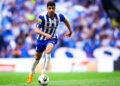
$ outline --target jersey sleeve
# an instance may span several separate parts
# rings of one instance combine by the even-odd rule
[[[36,25],[36,27],[41,28],[43,26],[44,22],[44,17],[40,15],[38,18]]]
[[[59,14],[60,20],[62,23],[65,19],[65,18],[63,14]]]

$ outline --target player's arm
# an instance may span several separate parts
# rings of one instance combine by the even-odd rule
[[[35,33],[39,34],[40,35],[46,36],[47,39],[52,39],[52,36],[48,34],[43,32],[39,27],[36,27],[35,29]]]
[[[70,37],[72,34],[72,30],[70,25],[67,19],[65,17],[64,23],[67,27],[69,29],[69,33],[64,34],[66,35],[66,37]]]
[[[60,21],[63,22],[64,22],[64,23],[67,27],[69,31],[70,32],[65,34],[66,37],[70,37],[72,34],[72,30],[70,25],[68,21],[64,16],[63,14],[59,14],[60,18]]]
[[[38,21],[36,25],[35,32],[36,33],[40,35],[46,36],[47,39],[52,39],[52,36],[46,33],[41,30],[43,25],[44,25],[44,17],[40,15],[38,19]]]

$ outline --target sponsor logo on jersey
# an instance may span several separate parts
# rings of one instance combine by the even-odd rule
[[[41,18],[40,20],[39,18],[38,21],[41,25],[42,21]]]

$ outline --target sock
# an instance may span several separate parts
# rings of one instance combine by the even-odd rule
[[[45,61],[44,60],[44,65],[43,69],[42,74],[46,74],[48,68],[50,63],[51,58],[51,54],[46,54]]]
[[[39,62],[39,60],[34,59],[31,70],[31,73],[34,73],[35,72],[35,68],[36,66]]]

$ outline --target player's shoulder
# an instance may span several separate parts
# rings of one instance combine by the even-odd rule
[[[47,12],[42,12],[44,13],[40,13],[38,17],[38,19],[40,19],[44,20],[44,16],[48,15],[47,14]]]
[[[59,12],[56,12],[57,15],[61,17],[62,16],[64,16],[64,14]]]
[[[60,21],[64,21],[65,19],[64,15],[61,13],[55,13],[59,16],[60,20]]]

